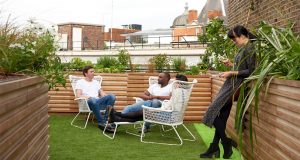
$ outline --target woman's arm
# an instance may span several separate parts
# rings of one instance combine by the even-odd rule
[[[241,61],[245,60],[243,61],[246,61],[241,63],[246,63],[246,69],[242,70],[235,71],[231,71],[223,72],[219,74],[219,77],[223,78],[227,78],[233,76],[241,77],[245,78],[250,76],[253,71],[255,70],[256,56],[255,51],[254,53],[252,47],[251,49],[245,50],[243,54],[244,54]]]

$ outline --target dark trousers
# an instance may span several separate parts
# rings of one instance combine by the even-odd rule
[[[227,138],[225,131],[228,118],[230,114],[230,112],[232,105],[232,99],[230,98],[221,109],[219,114],[215,119],[213,124],[215,128],[215,134],[214,136],[213,143],[219,143],[220,139],[224,142],[228,139]]]

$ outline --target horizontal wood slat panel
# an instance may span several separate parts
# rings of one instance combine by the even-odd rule
[[[135,100],[132,98],[138,96],[145,91],[148,87],[148,83],[149,76],[157,76],[159,73],[135,73],[113,74],[95,74],[103,76],[102,89],[107,93],[112,93],[116,95],[116,104],[115,106],[117,110],[121,110],[128,105],[135,103]],[[197,76],[188,76],[190,81],[195,78],[198,82],[194,87],[191,96],[190,101],[188,104],[191,108],[191,110],[188,106],[187,112],[189,113],[184,117],[194,116],[189,120],[200,121],[203,116],[202,111],[206,111],[207,107],[211,102],[211,79],[209,75],[199,75]],[[74,95],[69,80],[67,80],[67,88],[59,87],[58,86],[59,90],[55,91],[56,90],[49,91],[50,98],[49,105],[49,112],[63,113],[68,112],[77,112],[77,102],[74,101]],[[73,73],[73,75],[77,75],[81,76],[82,74],[78,72]],[[176,74],[171,73],[171,77],[175,77]],[[193,113],[194,112],[199,112],[199,114]]]
[[[48,159],[48,145],[49,147],[48,138],[48,102],[49,98],[48,93],[48,86],[43,83],[41,77],[32,77],[23,79],[15,81],[10,81],[8,86],[15,86],[7,89],[6,83],[0,83],[0,136],[0,159],[31,159],[32,155],[34,155],[34,159],[39,160],[43,160]],[[1,102],[3,99],[5,102]]]

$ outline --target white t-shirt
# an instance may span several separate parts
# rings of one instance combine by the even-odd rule
[[[78,90],[76,89],[81,89],[82,91],[82,95],[85,96],[94,97],[98,97],[99,95],[99,91],[101,88],[101,87],[98,81],[96,80],[92,80],[91,82],[87,81],[84,79],[80,79],[79,81],[78,79],[75,89]]]
[[[151,85],[148,89],[147,89],[150,94],[156,96],[169,96],[171,93],[172,88],[172,84],[168,84],[168,85],[162,88],[161,89],[161,85],[156,83],[156,84]]]

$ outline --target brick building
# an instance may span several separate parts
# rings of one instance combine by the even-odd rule
[[[176,17],[173,22],[173,25],[171,26],[172,30],[173,42],[190,41],[197,41],[197,35],[201,33],[202,33],[201,25],[198,23],[197,18],[198,18],[197,14],[197,10],[188,10],[188,7],[186,2],[185,10],[183,14],[179,16]]]
[[[196,41],[198,40],[197,36],[203,32],[204,27],[208,24],[210,20],[217,17],[223,19],[227,24],[225,9],[227,6],[228,0],[208,0],[198,16],[197,10],[188,10],[188,7],[186,2],[185,10],[183,14],[175,18],[171,27],[173,30],[172,37],[173,35],[173,42],[192,41]]]
[[[126,37],[124,36],[120,36],[123,34],[133,33],[141,30],[129,29],[113,28],[109,28],[109,30],[110,31],[106,32],[105,31],[104,40],[108,42],[111,40],[116,43],[123,43],[126,39]],[[112,31],[112,35],[111,33]]]
[[[87,24],[83,23],[61,23],[63,24],[58,24],[58,33],[61,34],[61,38],[59,42],[60,48],[63,50],[88,50],[103,49],[104,41],[104,25]]]
[[[300,33],[300,0],[251,0],[253,1],[245,0],[229,0],[228,13],[228,18],[229,26],[232,27],[238,24],[244,25],[250,29],[256,29],[260,21],[265,21],[279,27],[284,27],[291,21],[295,23],[295,25],[293,29],[296,33]]]

